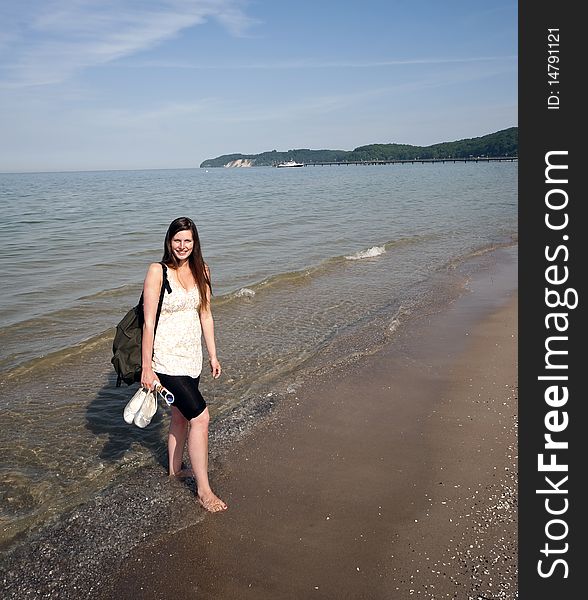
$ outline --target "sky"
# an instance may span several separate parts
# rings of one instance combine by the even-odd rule
[[[230,153],[253,154],[275,149],[281,151],[297,148],[350,150],[369,143],[399,143],[426,145],[488,134],[517,124],[517,1],[405,0],[135,0],[0,0],[0,172],[198,167],[203,160]]]

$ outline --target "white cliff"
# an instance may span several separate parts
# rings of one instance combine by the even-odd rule
[[[225,168],[233,168],[252,167],[254,162],[253,159],[239,159],[231,161],[224,165]]]

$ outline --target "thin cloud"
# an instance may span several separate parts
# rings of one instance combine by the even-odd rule
[[[115,122],[117,128],[169,127],[174,123],[181,123],[184,128],[202,119],[209,123],[214,122],[230,124],[281,122],[311,119],[325,115],[332,115],[338,111],[347,111],[370,104],[374,100],[389,98],[392,103],[394,98],[403,98],[438,88],[449,87],[502,75],[510,70],[502,64],[484,72],[474,68],[450,73],[432,73],[419,80],[375,87],[358,91],[300,96],[293,100],[261,106],[253,100],[215,97],[203,98],[196,103],[166,103],[148,109],[118,110],[92,110],[90,120],[111,125]]]
[[[217,101],[213,99],[204,99],[196,103],[166,103],[156,107],[142,110],[120,109],[94,109],[77,111],[76,115],[81,117],[82,122],[89,115],[94,122],[102,123],[106,127],[113,127],[139,131],[149,127],[164,128],[175,122],[185,125],[194,119],[203,118],[213,109]]]
[[[175,61],[142,61],[122,62],[118,66],[122,68],[163,68],[195,70],[281,70],[316,69],[347,68],[351,69],[376,68],[410,65],[430,65],[482,63],[501,61],[513,62],[517,60],[517,55],[507,55],[505,56],[487,56],[473,57],[441,58],[397,59],[370,61],[281,61],[262,63],[253,63],[203,64]]]
[[[4,24],[0,37],[10,41],[9,58],[1,67],[6,74],[2,87],[36,86],[62,82],[84,68],[101,65],[147,50],[178,35],[184,30],[204,23],[211,18],[217,20],[234,35],[240,35],[255,22],[240,9],[241,0],[153,0],[139,4],[130,0],[53,0],[40,6],[23,3],[21,12],[17,14],[15,9],[5,10],[0,19]]]

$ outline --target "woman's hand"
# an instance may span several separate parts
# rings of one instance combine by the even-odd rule
[[[216,357],[209,359],[212,377],[215,379],[221,376],[221,367],[220,363]]]
[[[141,386],[146,389],[153,390],[157,382],[158,384],[158,379],[154,372],[152,368],[147,367],[142,369],[141,378]]]

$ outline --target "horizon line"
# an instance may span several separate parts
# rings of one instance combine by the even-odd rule
[[[234,152],[226,154],[222,154],[212,158],[204,158],[197,166],[189,167],[137,167],[115,168],[87,168],[77,169],[59,168],[54,170],[48,169],[16,170],[0,170],[0,175],[21,174],[80,173],[114,172],[137,171],[168,170],[179,170],[200,169],[203,162],[210,160],[214,160],[222,156],[229,156],[233,154],[240,154],[244,156],[254,156],[257,154],[261,154],[273,152],[275,150],[266,150],[261,152],[250,154],[246,154],[239,152]],[[383,144],[376,142],[361,145],[351,150],[347,150],[324,148],[292,148],[288,150],[275,151],[277,153],[286,153],[299,150],[318,151],[333,151],[352,152],[357,148],[372,145],[383,145],[392,144],[407,145],[416,147],[425,148],[439,144],[456,142],[483,137],[509,129],[518,128],[518,124],[499,129],[495,131],[471,137],[435,142],[426,146],[422,146],[411,144],[405,144],[398,142],[387,142]]]

